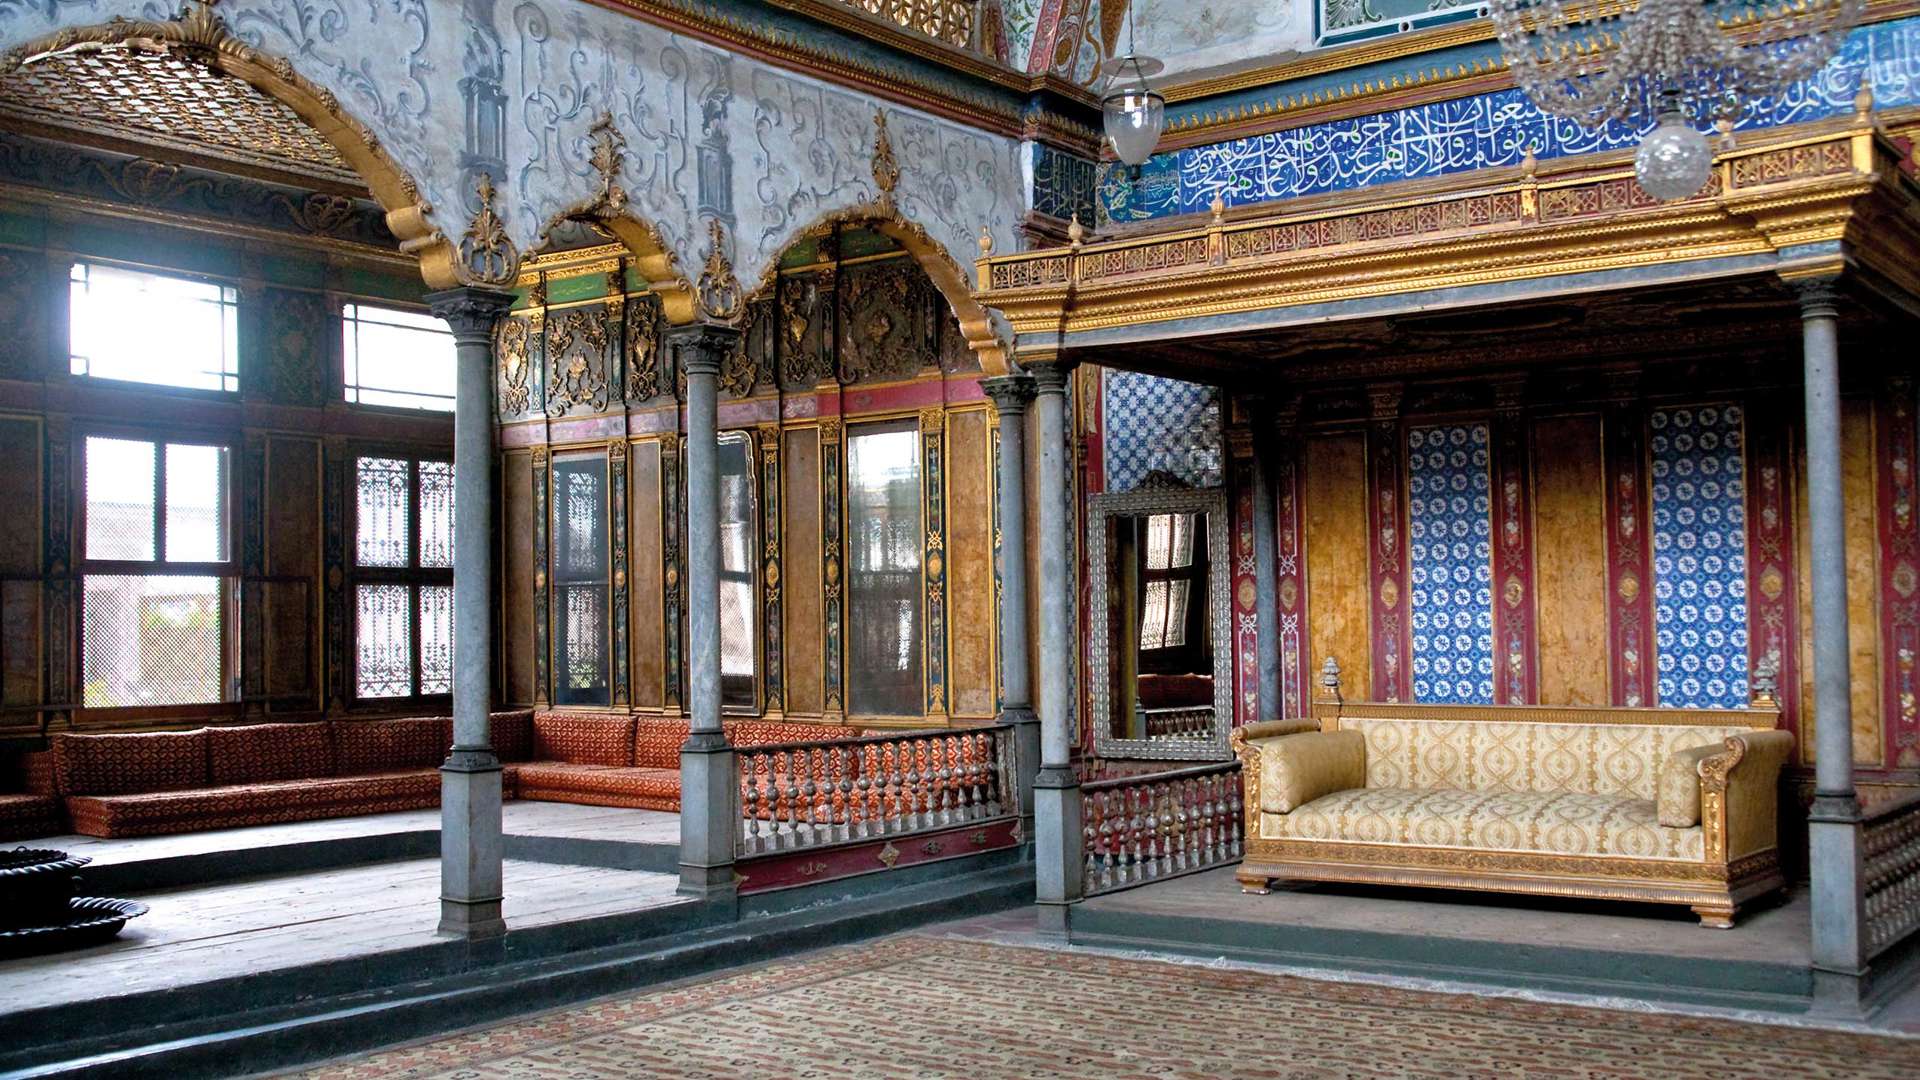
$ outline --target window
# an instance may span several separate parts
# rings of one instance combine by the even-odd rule
[[[231,613],[229,483],[229,450],[225,446],[89,435],[84,444],[82,667],[82,704],[89,708],[202,704],[230,700],[232,685]]]
[[[1143,576],[1144,599],[1140,643],[1142,651],[1184,647],[1187,643],[1189,601],[1195,572],[1194,559],[1195,514],[1157,514],[1148,519],[1146,557]]]
[[[345,398],[347,402],[449,411],[454,408],[456,357],[454,340],[444,321],[432,315],[358,304],[346,304],[342,316]]]
[[[923,715],[921,641],[922,547],[921,486],[918,430],[912,421],[867,426],[849,431],[847,465],[849,692],[850,711],[864,715]]]
[[[609,621],[608,592],[609,560],[607,462],[604,453],[557,458],[553,462],[552,582],[553,586],[553,654],[555,658],[555,704],[609,705]]]
[[[70,271],[70,371],[74,375],[216,391],[238,390],[237,290],[220,284],[78,261]]]
[[[362,699],[418,697],[451,693],[453,609],[452,598],[454,467],[450,462],[403,457],[361,456],[355,462],[356,509],[354,538],[355,694]]]

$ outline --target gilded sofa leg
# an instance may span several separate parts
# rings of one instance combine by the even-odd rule
[[[1693,904],[1692,909],[1699,918],[1702,927],[1716,929],[1730,929],[1734,926],[1735,907],[1728,903]]]
[[[1235,874],[1244,894],[1265,895],[1270,894],[1270,878],[1263,874],[1248,871],[1243,869]]]

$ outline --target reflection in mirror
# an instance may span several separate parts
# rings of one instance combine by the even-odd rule
[[[754,570],[755,514],[750,440],[744,432],[725,432],[718,436],[719,509],[721,553],[719,578],[722,705],[730,709],[757,711],[757,696],[755,683],[756,615]]]
[[[1096,633],[1091,676],[1097,752],[1107,757],[1208,759],[1227,755],[1226,733],[1231,723],[1231,654],[1227,648],[1224,512],[1225,498],[1221,491],[1161,488],[1095,497],[1090,523],[1090,567],[1095,575]]]
[[[920,716],[924,697],[921,638],[922,550],[924,543],[918,428],[915,419],[849,428],[847,460],[848,635],[847,674],[850,712],[866,716]]]
[[[1205,738],[1211,731],[1213,707],[1212,643],[1203,605],[1192,601],[1205,596],[1209,571],[1205,545],[1206,520],[1195,512],[1112,517],[1113,574],[1110,597],[1120,638],[1116,641],[1111,723],[1114,737],[1128,739]]]

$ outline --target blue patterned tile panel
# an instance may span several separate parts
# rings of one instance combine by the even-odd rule
[[[1103,453],[1106,491],[1115,493],[1134,489],[1153,471],[1164,471],[1195,487],[1216,487],[1222,485],[1224,460],[1220,418],[1221,396],[1217,387],[1111,369],[1103,371]]]
[[[1660,705],[1668,707],[1742,708],[1748,704],[1748,631],[1745,535],[1743,413],[1737,405],[1725,404],[1656,410],[1649,417],[1657,695]]]
[[[1643,131],[1613,124],[1597,131],[1541,112],[1516,88],[1174,151],[1151,158],[1137,181],[1129,182],[1119,166],[1104,165],[1099,182],[1098,209],[1105,220],[1127,222],[1208,210],[1216,193],[1231,207],[1521,163],[1530,146],[1541,160],[1636,146]],[[1870,70],[1876,106],[1881,109],[1920,104],[1920,18],[1859,27],[1823,70],[1778,96],[1759,99],[1747,108],[1737,126],[1743,130],[1770,127],[1850,113],[1863,75]]]
[[[1411,666],[1414,701],[1439,704],[1493,704],[1494,674],[1489,428],[1480,423],[1410,428],[1406,435]]]

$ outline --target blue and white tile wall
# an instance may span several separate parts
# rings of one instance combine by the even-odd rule
[[[1636,146],[1641,133],[1616,124],[1598,132],[1542,113],[1516,88],[1175,151],[1150,158],[1138,180],[1129,182],[1118,166],[1103,167],[1098,204],[1104,220],[1126,222],[1208,210],[1216,193],[1232,206],[1359,188],[1375,184],[1520,164],[1530,146],[1541,160]],[[1877,108],[1920,104],[1920,18],[1858,28],[1824,70],[1779,96],[1759,100],[1747,109],[1738,126],[1743,129],[1763,128],[1850,112],[1863,75],[1870,69]]]
[[[1489,429],[1484,423],[1408,429],[1406,433],[1412,694],[1417,702],[1443,704],[1493,704],[1494,670],[1489,451]]]
[[[1727,404],[1657,410],[1649,415],[1657,696],[1662,707],[1741,708],[1748,704],[1747,566],[1745,549],[1743,415],[1739,406]]]
[[[1218,487],[1223,483],[1224,451],[1221,424],[1221,396],[1217,387],[1125,371],[1103,371],[1103,454],[1106,491],[1119,493],[1134,489],[1152,472],[1164,471],[1197,488]]]

